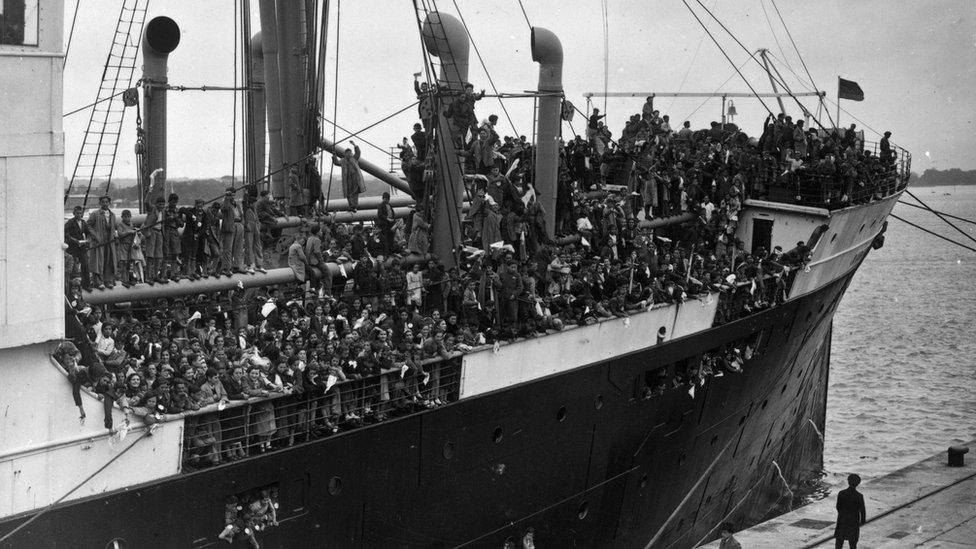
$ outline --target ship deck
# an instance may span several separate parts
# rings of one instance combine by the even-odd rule
[[[859,547],[869,548],[890,547],[953,548],[976,548],[976,459],[969,453],[964,467],[947,467],[946,451],[881,477],[862,483],[858,490],[864,494],[868,522],[861,528]],[[833,547],[836,495],[826,498],[734,534],[744,548],[780,548],[785,547],[808,548]],[[717,549],[720,544],[716,541],[703,547]],[[965,444],[972,449],[976,447],[975,440]]]

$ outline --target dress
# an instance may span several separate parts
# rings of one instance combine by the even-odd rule
[[[413,214],[412,221],[412,226],[408,243],[408,250],[412,253],[423,255],[427,255],[429,247],[429,225],[424,219],[422,215],[418,212]]]
[[[91,273],[107,279],[114,278],[116,262],[115,245],[111,243],[113,237],[116,233],[117,221],[114,213],[109,210],[98,210],[89,215],[88,224],[93,240],[90,246],[90,269]]]

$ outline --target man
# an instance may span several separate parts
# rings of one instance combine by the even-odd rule
[[[289,202],[291,215],[302,216],[305,214],[306,207],[309,202],[310,194],[306,186],[304,185],[300,176],[299,166],[293,165],[289,168],[288,176]]]
[[[109,208],[112,199],[106,195],[99,199],[100,209],[92,213],[88,220],[89,232],[92,242],[90,250],[90,268],[94,285],[101,289],[114,287],[115,269],[117,264],[115,254],[115,248],[113,240],[117,235],[117,220],[115,215]]]
[[[390,203],[390,196],[389,192],[383,192],[382,197],[382,201],[377,210],[377,225],[380,231],[383,255],[388,255],[393,251],[394,245],[394,237],[393,228],[396,220],[393,207]]]
[[[836,507],[838,514],[835,530],[835,549],[841,549],[846,539],[851,549],[856,549],[859,536],[859,527],[866,523],[866,513],[863,495],[856,490],[861,480],[858,474],[850,474],[848,478],[848,488],[838,492]]]
[[[269,190],[261,190],[259,199],[255,202],[255,212],[257,215],[260,226],[262,253],[264,249],[271,249],[281,235],[281,229],[277,228],[277,217],[282,217],[284,213],[278,211],[275,203],[271,199]]]
[[[313,224],[310,229],[310,235],[307,237],[304,250],[308,266],[307,271],[309,280],[313,288],[320,280],[326,293],[330,291],[331,278],[326,265],[327,261],[323,248],[323,244],[320,235],[321,227],[317,224]]]
[[[89,241],[89,228],[87,223],[83,218],[84,208],[79,205],[74,207],[73,212],[73,218],[65,223],[64,230],[64,236],[67,247],[67,253],[73,257],[80,268],[82,284],[85,289],[90,289],[90,278],[87,249]]]
[[[415,123],[413,126],[413,132],[411,135],[411,139],[414,145],[416,152],[416,160],[419,164],[425,162],[427,151],[427,137],[420,123]]]
[[[173,279],[177,280],[180,278],[178,264],[181,253],[181,243],[179,230],[183,224],[178,207],[179,196],[172,192],[168,197],[166,207],[163,212],[163,252],[164,258],[163,277],[168,280]]]
[[[213,202],[209,210],[204,213],[204,232],[202,245],[203,249],[202,255],[204,276],[211,276],[217,274],[219,260],[222,254],[220,245],[221,239],[220,229],[221,217],[221,203]]]
[[[288,267],[291,268],[297,280],[304,285],[307,279],[308,261],[304,249],[306,238],[303,233],[299,233],[296,237],[293,243],[289,246],[287,260]]]
[[[234,197],[235,189],[229,186],[225,192],[225,197],[220,209],[221,217],[221,273],[229,277],[234,273],[245,274],[243,266],[243,212]]]
[[[147,203],[146,208],[147,214],[141,230],[146,236],[143,250],[146,262],[145,280],[151,284],[166,281],[159,276],[163,259],[163,218],[166,202],[162,196],[157,196],[153,204]]]
[[[506,265],[498,276],[500,317],[501,331],[510,333],[514,337],[518,332],[518,298],[523,289],[522,279],[518,272],[516,263],[513,259],[509,258]]]
[[[246,192],[244,198],[243,208],[244,230],[244,253],[247,272],[253,274],[256,270],[263,273],[267,272],[263,267],[263,253],[261,235],[261,226],[258,215],[256,211],[254,196],[250,192]]]
[[[461,147],[467,143],[466,134],[470,130],[472,134],[472,138],[478,134],[478,121],[474,108],[475,102],[480,100],[486,95],[483,89],[479,94],[474,93],[474,88],[472,84],[466,83],[464,87],[464,92],[454,101],[450,105],[447,110],[447,114],[451,119],[456,146]]]
[[[482,129],[477,133],[478,137],[473,141],[467,153],[472,159],[475,167],[476,173],[484,175],[488,174],[492,167],[496,165],[494,157],[494,153],[492,145],[490,141],[489,129]]]
[[[194,208],[184,207],[179,209],[179,215],[181,216],[184,228],[181,240],[181,255],[183,263],[183,275],[194,281],[199,277],[197,271],[197,261],[206,232],[204,205],[204,200],[197,198],[194,202]]]
[[[353,149],[346,149],[343,154],[342,159],[333,154],[333,164],[341,168],[341,177],[343,194],[347,201],[349,211],[355,213],[358,208],[358,201],[359,195],[365,191],[365,187],[361,170],[358,161],[361,155],[360,148],[350,140],[350,145]]]
[[[741,544],[733,537],[734,528],[731,522],[723,522],[720,527],[720,531],[721,541],[719,547],[721,549],[741,549]]]
[[[889,164],[892,159],[892,152],[889,138],[893,132],[885,131],[879,145],[880,158],[883,164]]]

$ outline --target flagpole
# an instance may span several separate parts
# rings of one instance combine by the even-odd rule
[[[836,124],[838,129],[842,128],[840,121],[840,103],[839,103],[841,99],[839,95],[840,87],[840,81],[841,79],[839,75],[838,76],[837,109]]]

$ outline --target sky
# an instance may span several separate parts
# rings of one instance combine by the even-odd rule
[[[818,89],[826,91],[830,117],[836,117],[837,76],[858,82],[866,94],[864,102],[842,101],[841,125],[857,122],[871,142],[880,138],[870,130],[892,131],[892,142],[912,152],[914,172],[935,168],[976,169],[976,0],[777,0],[778,7]],[[604,92],[605,68],[609,92],[750,92],[746,85],[681,0],[607,0],[607,51],[605,47],[602,0],[523,0],[530,24],[550,29],[561,39],[564,51],[563,83],[567,99],[586,111],[585,92]],[[414,102],[412,73],[422,70],[421,46],[412,2],[405,0],[331,0],[325,112],[328,119],[337,105],[337,124],[355,132]],[[233,91],[170,92],[168,177],[210,177],[241,173],[241,144],[232,140],[234,124]],[[166,15],[177,21],[183,32],[180,45],[169,57],[169,83],[176,85],[232,85],[234,81],[234,1],[152,0],[148,16]],[[759,64],[747,60],[751,52],[765,47],[793,92],[813,89],[770,0],[700,0],[745,44],[748,54],[693,0],[688,2],[757,92],[771,92],[769,79]],[[539,68],[531,59],[529,28],[516,0],[440,0],[439,9],[456,15],[458,5],[498,91],[509,94],[536,88]],[[65,113],[93,102],[118,15],[119,0],[83,0],[65,69]],[[676,128],[684,119],[701,128],[720,118],[720,100],[657,98],[656,104]],[[417,112],[412,109],[360,135],[385,149],[409,134]],[[136,118],[128,112],[115,168],[115,178],[135,178],[134,139]],[[66,172],[71,173],[87,125],[88,110],[65,118]],[[735,99],[736,123],[757,136],[767,112],[756,98]],[[643,97],[606,100],[607,121],[616,136],[627,118],[641,109]],[[532,99],[505,100],[516,131],[531,136],[533,105]],[[477,104],[478,117],[499,114],[502,135],[514,133],[496,99],[486,98]],[[469,79],[477,89],[492,89],[472,47]],[[365,146],[363,156],[381,165],[389,162],[389,155]],[[65,36],[66,42],[76,3],[65,2]],[[788,98],[785,111],[797,118],[800,109]],[[257,1],[253,1],[253,30],[258,30]],[[803,99],[816,115],[816,98]],[[583,123],[578,116],[572,126],[581,134]],[[771,110],[780,111],[773,98],[765,100]],[[604,110],[604,100],[595,98],[593,105]],[[563,125],[564,136],[572,135],[570,126]],[[817,116],[828,127],[827,113]],[[335,55],[338,35],[338,72]],[[330,138],[331,126],[322,125]]]

